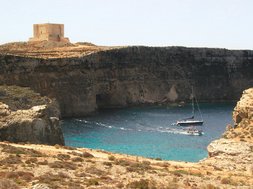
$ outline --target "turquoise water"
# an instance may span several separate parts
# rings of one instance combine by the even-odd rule
[[[160,158],[166,160],[175,160],[195,162],[207,157],[207,153],[206,146],[212,141],[220,137],[224,131],[227,124],[232,123],[232,111],[235,104],[222,104],[200,104],[203,118],[205,122],[203,126],[199,126],[205,133],[201,136],[192,136],[186,135],[183,127],[174,126],[170,125],[177,120],[187,117],[191,114],[191,108],[190,104],[183,107],[149,106],[151,107],[139,107],[120,109],[114,109],[102,110],[92,116],[76,119],[65,119],[62,124],[66,145],[78,147],[85,147],[95,149],[101,149],[109,151],[154,158]]]

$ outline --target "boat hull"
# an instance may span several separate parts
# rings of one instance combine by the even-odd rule
[[[203,132],[187,132],[187,135],[196,136],[202,136],[203,134]]]
[[[178,121],[176,125],[181,126],[202,126],[203,125],[203,121],[193,120],[195,121],[191,120],[189,121]]]

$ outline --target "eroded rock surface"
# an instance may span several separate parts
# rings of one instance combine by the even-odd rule
[[[28,86],[41,94],[52,98],[56,98],[59,103],[62,116],[67,117],[77,117],[84,116],[99,109],[97,108],[121,107],[133,105],[153,103],[171,103],[185,101],[189,100],[191,93],[191,88],[193,84],[198,100],[210,102],[215,101],[235,101],[239,99],[242,91],[249,87],[253,86],[253,51],[247,50],[234,50],[199,48],[171,47],[138,47],[107,48],[89,47],[97,50],[84,54],[75,47],[66,51],[69,53],[75,53],[75,57],[69,56],[56,56],[60,58],[40,58],[43,52],[38,52],[31,57],[26,57],[27,50],[32,53],[28,48],[24,51],[15,52],[16,47],[2,51],[0,50],[0,84],[16,85],[21,86]],[[46,54],[56,55],[63,52],[59,50],[47,50]]]
[[[240,142],[230,139],[220,139],[214,141],[209,145],[207,149],[208,151],[209,157],[205,162],[213,165],[217,168],[224,170],[231,171],[235,170],[245,172],[245,174],[250,174],[251,176],[250,170],[253,169],[253,143],[247,142]]]
[[[226,138],[230,138],[235,140],[253,142],[253,88],[251,88],[244,91],[242,96],[240,100],[237,104],[233,112],[233,119],[235,123],[234,127],[231,127],[225,132],[224,137]]]
[[[208,147],[209,158],[203,162],[213,165],[219,169],[223,169],[233,171],[238,171],[238,170],[242,171],[246,174],[253,175],[253,115],[253,87],[244,91],[242,96],[240,100],[237,104],[233,112],[233,118],[236,126],[228,126],[227,130],[221,139],[213,141]]]
[[[23,142],[37,143],[50,144],[64,144],[63,135],[59,123],[59,115],[57,109],[52,101],[48,98],[44,99],[37,94],[33,94],[31,90],[24,88],[13,86],[0,86],[0,100],[11,105],[12,108],[0,101],[0,141]],[[23,94],[17,94],[14,96],[9,96],[10,92],[9,89],[14,91],[19,90],[33,95],[34,99],[29,99],[30,103],[21,104],[19,97]],[[45,104],[37,105],[36,107],[31,105],[36,104],[44,103],[44,100],[49,101]],[[29,100],[21,99],[26,102]],[[27,107],[23,110],[22,107]],[[21,108],[18,111],[17,108]]]

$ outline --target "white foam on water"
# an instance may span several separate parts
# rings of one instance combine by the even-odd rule
[[[116,127],[106,124],[105,124],[101,122],[94,122],[95,124],[101,127],[109,128],[110,129],[111,129]]]
[[[144,125],[146,124],[141,123],[137,123],[138,127],[134,129],[130,128],[121,127],[117,127],[100,122],[92,122],[87,120],[81,119],[75,119],[75,121],[80,122],[86,124],[94,124],[100,127],[111,129],[117,129],[125,131],[135,131],[133,130],[140,132],[157,132],[164,133],[175,134],[192,135],[187,132],[186,128],[182,129],[178,128],[165,127],[161,126],[155,128],[147,126]]]
[[[92,122],[82,119],[75,119],[75,121],[87,124],[89,123],[93,123]]]

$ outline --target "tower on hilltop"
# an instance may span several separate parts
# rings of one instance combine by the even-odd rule
[[[33,38],[30,38],[29,40],[30,42],[39,41],[46,41],[63,42],[69,42],[69,39],[64,37],[64,24],[55,24],[47,23],[45,24],[34,24],[33,27]]]

